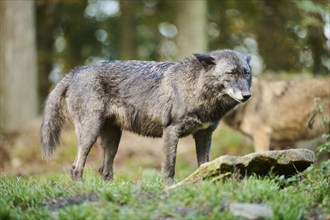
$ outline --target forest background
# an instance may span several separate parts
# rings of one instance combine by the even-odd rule
[[[167,1],[163,0],[136,1],[98,0],[93,1],[29,0],[6,0],[0,2],[0,53],[1,57],[0,112],[0,136],[1,166],[20,174],[35,172],[47,169],[39,151],[39,129],[43,103],[56,82],[74,67],[92,64],[103,60],[130,59],[163,61],[168,60],[179,60],[196,52],[228,48],[252,55],[252,67],[254,75],[291,78],[315,77],[329,74],[330,66],[330,15],[329,2],[325,0],[299,1],[275,0],[251,0],[245,1],[233,0],[209,1],[195,0]],[[132,166],[160,168],[161,141],[154,139],[145,139],[126,133],[122,141],[117,163],[123,160],[126,168]],[[241,154],[253,151],[250,141],[231,130],[216,131],[214,139],[215,148],[212,152],[213,157],[224,153]],[[76,149],[76,142],[73,129],[64,132],[60,151],[51,162],[51,169],[63,169],[62,165],[68,166],[73,160]],[[194,150],[191,139],[183,139],[179,148],[179,155],[182,167],[188,166],[195,167]],[[90,161],[99,161],[99,146],[92,151]],[[140,161],[141,154],[147,159]],[[186,172],[192,172],[193,167]]]

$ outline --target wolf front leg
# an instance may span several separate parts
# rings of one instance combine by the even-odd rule
[[[162,178],[163,184],[167,185],[171,185],[174,183],[173,180],[175,173],[176,154],[177,150],[177,146],[179,137],[178,130],[177,128],[173,126],[169,126],[164,129],[163,134],[163,152],[162,173]]]
[[[196,150],[198,166],[199,167],[200,165],[209,161],[209,155],[211,144],[212,138],[212,134],[213,130],[211,129],[207,129],[203,130],[200,130],[193,134],[193,137],[195,141]]]

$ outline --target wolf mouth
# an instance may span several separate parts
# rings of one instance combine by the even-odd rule
[[[243,102],[243,99],[239,99],[233,95],[232,94],[228,94],[229,96],[238,102],[241,103]]]

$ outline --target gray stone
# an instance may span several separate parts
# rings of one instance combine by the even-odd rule
[[[188,184],[193,184],[207,179],[212,181],[216,181],[220,179],[234,174],[238,174],[242,176],[254,174],[262,176],[266,175],[270,173],[277,175],[291,176],[303,171],[308,167],[315,162],[315,155],[312,151],[305,149],[290,149],[288,150],[269,151],[252,153],[244,156],[235,156],[225,155],[201,165],[198,169],[185,179],[178,183],[167,188],[169,190]]]
[[[258,204],[240,203],[233,203],[229,205],[229,209],[232,214],[238,217],[240,217],[244,219],[252,220],[261,219],[271,218],[273,216],[273,212],[271,208],[264,204]]]

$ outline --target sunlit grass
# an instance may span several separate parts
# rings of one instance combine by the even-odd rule
[[[328,171],[323,171],[318,168],[313,168],[296,177],[289,179],[272,176],[263,178],[254,176],[242,179],[228,179],[213,183],[209,182],[180,188],[170,193],[163,191],[160,173],[153,170],[138,170],[137,175],[130,176],[124,174],[118,175],[114,181],[110,182],[103,181],[95,171],[87,169],[85,173],[83,182],[73,183],[67,173],[58,173],[51,175],[41,175],[26,177],[1,177],[0,184],[0,219],[47,219],[51,218],[60,219],[159,219],[167,218],[182,219],[235,219],[228,209],[228,205],[233,202],[252,203],[263,203],[272,208],[274,214],[273,219],[298,219],[305,218],[316,213],[324,216],[329,213],[330,193],[329,186],[330,176]],[[90,194],[96,195],[97,201],[82,201],[77,204],[68,204],[63,207],[51,208],[46,204],[53,199],[68,198],[79,195],[88,195]]]
[[[163,191],[160,172],[161,158],[161,142],[154,142],[154,139],[139,139],[131,146],[128,140],[120,148],[114,164],[115,179],[111,182],[103,181],[96,171],[101,162],[101,153],[98,145],[94,146],[87,162],[82,182],[72,182],[69,173],[69,168],[74,159],[77,150],[74,132],[70,130],[63,134],[61,145],[51,161],[41,161],[37,135],[31,139],[23,139],[17,142],[11,158],[19,158],[21,163],[20,168],[29,171],[33,170],[33,166],[38,168],[38,172],[14,173],[0,176],[0,219],[236,219],[229,210],[229,204],[234,202],[247,203],[264,203],[273,210],[273,219],[305,219],[311,217],[318,219],[325,218],[330,211],[330,180],[329,167],[313,167],[298,176],[287,179],[273,176],[263,178],[254,176],[242,179],[231,178],[214,183],[206,182],[196,185],[180,188],[173,192],[167,193]],[[249,140],[226,126],[222,126],[214,132],[211,154],[211,160],[224,154],[242,155],[253,151],[252,144]],[[176,182],[180,181],[194,171],[197,167],[194,143],[192,139],[184,139],[179,144],[176,167]],[[96,199],[52,206],[51,201],[67,200],[77,197],[90,195]],[[32,149],[25,149],[23,144],[26,140]]]

